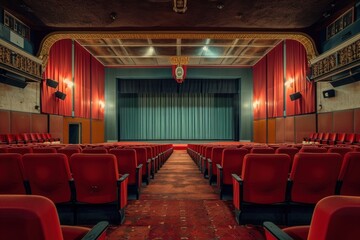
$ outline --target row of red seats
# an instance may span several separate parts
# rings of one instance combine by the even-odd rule
[[[125,217],[124,211],[127,204],[127,192],[128,178],[129,174],[120,175],[118,169],[117,161],[115,156],[111,154],[90,154],[76,153],[68,160],[65,154],[58,153],[38,154],[26,154],[22,155],[15,153],[5,153],[0,154],[1,172],[1,194],[25,194],[40,195],[48,198],[57,205],[67,206],[74,211],[74,223],[76,223],[76,217],[79,209],[85,202],[87,205],[94,204],[112,204],[117,214],[117,221],[122,223]]]
[[[313,142],[317,143],[334,145],[335,144],[345,144],[352,145],[350,144],[360,145],[360,133],[331,133],[327,132],[325,133],[322,132],[318,133],[311,133],[309,137],[304,138],[304,141],[309,142]]]
[[[53,138],[50,133],[20,133],[18,134],[0,134],[0,144],[18,144],[35,143],[54,142],[58,142],[61,140],[58,138]]]
[[[267,147],[254,147],[249,150],[245,148],[237,148],[226,146],[208,146],[204,147],[212,152],[209,162],[220,161],[217,165],[217,181],[220,191],[220,198],[222,198],[223,192],[230,189],[234,192],[233,200],[237,214],[236,218],[240,223],[241,219],[241,205],[251,202],[259,204],[270,204],[262,201],[266,201],[274,197],[279,197],[279,194],[270,189],[278,189],[280,188],[272,185],[272,181],[279,183],[281,176],[283,176],[281,190],[282,189],[281,201],[278,199],[271,203],[281,202],[287,206],[290,202],[285,199],[289,199],[292,204],[296,203],[315,204],[321,197],[334,194],[360,195],[360,177],[356,176],[360,169],[360,152],[353,152],[359,148],[339,147],[327,148],[312,146],[305,146],[300,150],[293,147],[278,147],[275,154],[274,149]],[[283,175],[279,173],[279,169],[272,169],[272,165],[282,157],[288,158],[280,164],[283,168],[288,168],[282,170]],[[248,185],[255,185],[251,182],[256,182],[265,189],[264,196],[257,195],[263,192],[254,189]],[[189,150],[192,156],[198,156],[193,150]],[[332,166],[331,161],[337,161],[337,166]],[[306,193],[306,190],[316,189],[314,192]],[[305,186],[297,187],[299,181]],[[213,176],[210,169],[209,179]],[[288,183],[289,170],[290,168],[290,180]],[[335,157],[339,160],[328,160]],[[267,179],[272,175],[275,179]],[[300,189],[304,192],[296,193]],[[253,197],[257,198],[257,200],[251,199]],[[294,164],[291,162],[294,157]],[[288,187],[289,192],[285,193]],[[210,164],[209,169],[213,168]],[[266,196],[265,192],[270,195]]]

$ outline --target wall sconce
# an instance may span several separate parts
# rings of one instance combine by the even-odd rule
[[[255,102],[254,100],[253,107],[254,109],[258,109],[260,104],[260,103],[257,99]]]
[[[293,84],[295,80],[293,79],[295,78],[291,78],[287,80],[284,85],[287,87],[293,87]]]
[[[104,109],[105,107],[105,103],[101,100],[99,100],[99,105],[100,109]]]
[[[69,88],[67,87],[72,88],[74,84],[72,83],[74,82],[67,80],[69,79],[65,79],[63,82],[65,83],[65,88]]]

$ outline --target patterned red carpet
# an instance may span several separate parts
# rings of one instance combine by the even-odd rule
[[[238,226],[235,220],[231,201],[224,201],[220,200],[215,187],[209,185],[207,180],[203,178],[198,169],[185,150],[175,150],[172,155],[165,164],[155,176],[148,186],[143,187],[139,200],[134,200],[130,201],[126,209],[126,219],[123,225],[119,226],[111,226],[108,231],[108,240],[116,240],[123,239],[148,240],[153,239],[160,240],[215,240],[219,239],[228,240],[236,239],[245,240],[264,240],[261,227],[245,226]]]

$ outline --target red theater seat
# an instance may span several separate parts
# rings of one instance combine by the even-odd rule
[[[349,147],[331,147],[333,148],[329,148],[328,151],[330,153],[339,153],[343,158],[346,153],[354,151],[353,148]]]
[[[48,147],[34,147],[33,149],[33,153],[54,153],[58,152],[56,150],[56,148]]]
[[[321,144],[328,144],[329,136],[330,138],[330,134],[328,131],[326,134],[325,132],[321,140],[320,141]]]
[[[6,134],[6,138],[7,144],[16,144],[17,143],[16,139],[15,134]]]
[[[55,203],[71,203],[72,199],[70,184],[72,179],[70,171],[69,163],[66,155],[59,153],[33,153],[23,155],[23,163],[26,177],[29,182],[31,193],[32,194],[44,196],[50,199]]]
[[[233,180],[233,203],[235,207],[235,216],[236,220],[239,224],[242,223],[242,215],[246,208],[247,205],[260,206],[276,206],[280,207],[282,211],[285,211],[286,203],[286,191],[288,174],[290,163],[290,157],[285,154],[247,154],[244,158],[241,177],[235,174],[232,174]]]
[[[328,151],[327,148],[314,146],[304,146],[298,151],[304,153],[304,152],[311,153],[326,153]]]
[[[0,194],[26,194],[26,189],[24,183],[25,178],[24,177],[24,171],[22,161],[21,162],[22,155],[17,153],[1,153],[0,156]]]
[[[142,147],[135,147],[133,148],[136,152],[138,163],[143,165],[142,170],[142,180],[146,182],[147,186],[149,184],[151,173],[151,160],[147,158],[146,148]]]
[[[337,137],[337,134],[335,133],[330,133],[329,137],[328,144],[333,145],[334,145]]]
[[[83,151],[80,152],[84,153],[99,154],[103,154],[108,153],[107,149],[104,147],[93,147],[95,148],[89,147],[87,147],[81,150]]]
[[[76,153],[80,153],[81,151],[81,149],[79,148],[73,147],[69,148],[67,147],[63,147],[58,149],[57,150],[58,153],[62,153],[66,155],[69,160],[71,156]]]
[[[125,174],[127,173],[129,174],[128,181],[128,192],[134,190],[136,195],[136,199],[139,199],[140,191],[142,183],[142,169],[143,165],[141,164],[138,165],[137,161],[137,157],[136,150],[134,149],[111,149],[109,153],[115,155],[117,159],[118,172],[121,174]]]
[[[255,147],[251,149],[250,152],[250,153],[259,154],[271,154],[275,153],[275,150],[273,148],[269,147]]]
[[[98,239],[105,240],[106,236],[107,222],[100,222],[90,230],[90,228],[69,226],[61,226],[59,220],[56,208],[52,201],[42,196],[28,195],[0,195],[0,239],[29,240],[63,240]]]
[[[293,160],[297,152],[298,154],[299,150],[299,149],[295,147],[281,147],[277,149],[276,149],[275,153],[278,154],[285,154],[289,155],[291,162],[289,170],[289,172],[291,171]]]
[[[128,174],[125,174],[120,177],[118,172],[117,159],[113,154],[92,154],[76,153],[71,156],[70,161],[70,167],[72,171],[76,193],[76,199],[77,209],[78,211],[83,204],[95,207],[99,207],[102,205],[112,205],[116,210],[111,212],[116,214],[116,223],[122,223],[125,219],[125,208],[127,204],[127,192]]]
[[[31,147],[10,147],[12,148],[8,148],[8,152],[11,153],[18,153],[23,155],[24,154],[28,153],[32,153],[33,151]]]
[[[241,175],[244,156],[249,152],[245,149],[237,148],[228,148],[223,150],[221,164],[217,164],[217,184],[220,190],[220,199],[224,198],[223,197],[224,192],[228,189],[232,191],[232,174],[236,174],[240,176]]]
[[[350,152],[345,154],[339,176],[340,186],[340,192],[338,192],[342,195],[345,195],[360,196],[360,152]]]
[[[355,136],[355,134],[353,133],[347,133],[345,137],[344,145],[345,144],[349,145],[353,144]]]
[[[338,133],[335,141],[335,144],[344,144],[345,140],[345,138],[346,134],[344,133]]]
[[[281,229],[272,223],[270,222],[264,222],[265,234],[267,240],[324,240],[353,240],[358,238],[360,234],[360,197],[346,196],[330,196],[321,200],[316,204],[310,225],[311,226],[298,226]]]
[[[211,157],[212,158],[208,159],[208,169],[209,183],[211,186],[212,182],[217,182],[217,171],[216,164],[221,164],[222,157],[222,153],[225,148],[226,147],[214,147],[213,149],[212,147]]]

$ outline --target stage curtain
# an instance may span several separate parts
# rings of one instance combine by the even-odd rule
[[[72,40],[59,40],[51,47],[48,59],[48,63],[43,76],[43,80],[41,94],[41,109],[42,113],[54,114],[67,116],[71,116],[72,106],[72,94],[71,89],[67,88],[64,82],[66,80],[71,81],[72,73],[71,57],[72,51]],[[46,80],[47,78],[51,79],[59,83],[57,89],[50,87],[46,85]],[[65,101],[55,97],[55,92],[58,90],[66,94]]]
[[[268,118],[278,117],[283,116],[284,95],[284,81],[283,58],[283,43],[281,43],[268,53],[267,58],[267,96]]]
[[[293,83],[287,84],[286,91],[286,115],[295,115],[302,114],[311,113],[315,112],[315,84],[311,82],[306,80],[306,74],[308,66],[307,62],[307,58],[305,49],[302,44],[296,41],[292,40],[286,40],[286,81],[291,81]],[[297,92],[300,92],[302,96],[301,98],[291,102],[290,95]]]
[[[91,62],[91,56],[89,52],[88,52],[75,41],[75,60],[74,83],[74,92],[75,96],[74,101],[74,107],[75,117],[90,118],[91,85],[91,70],[90,66]]]
[[[92,102],[91,109],[91,117],[94,119],[103,119],[104,117],[104,93],[104,83],[105,73],[104,66],[97,60],[93,57],[91,57],[91,82],[92,80],[91,89],[91,104]]]
[[[266,92],[267,70],[267,61],[266,57],[265,57],[256,64],[253,68],[253,110],[254,120],[259,119],[266,118]]]
[[[120,140],[233,140],[234,136],[233,99],[234,94],[225,94],[175,93],[145,93],[141,94],[120,94],[119,103]]]

